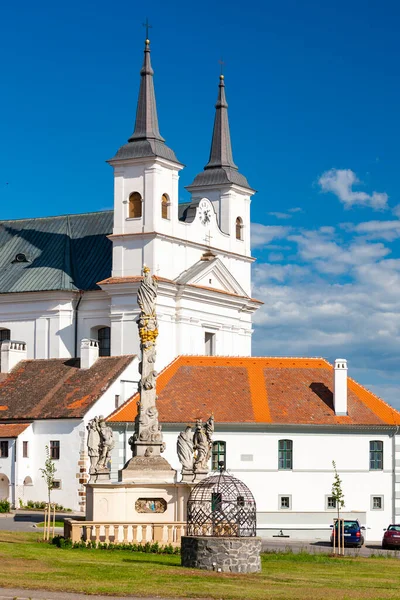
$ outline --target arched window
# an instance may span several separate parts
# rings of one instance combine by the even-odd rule
[[[218,470],[221,468],[225,470],[226,468],[226,442],[222,441],[214,441],[212,447],[212,470]]]
[[[103,327],[99,328],[97,332],[99,345],[99,356],[110,356],[110,327]]]
[[[236,239],[241,240],[243,239],[243,221],[241,217],[237,217],[236,220]]]
[[[32,478],[30,476],[26,476],[24,480],[23,485],[27,486],[31,486],[33,485]]]
[[[293,466],[292,467],[293,461],[293,444],[292,440],[285,439],[279,440],[278,445],[278,470],[292,470]]]
[[[170,218],[169,213],[170,200],[168,195],[164,193],[162,196],[161,205],[161,215],[163,219],[168,219]]]
[[[0,346],[2,341],[9,340],[11,339],[11,332],[9,329],[3,328],[5,329],[0,329]]]
[[[137,192],[133,192],[129,197],[129,218],[138,218],[142,217],[142,199],[141,195]]]

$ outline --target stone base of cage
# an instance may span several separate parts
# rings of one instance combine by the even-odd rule
[[[261,571],[261,561],[260,557],[261,547],[261,538],[257,537],[225,537],[203,536],[183,536],[181,539],[181,564],[185,567],[196,568],[221,572],[244,573],[255,573]]]

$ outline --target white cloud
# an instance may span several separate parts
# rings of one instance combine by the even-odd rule
[[[251,243],[253,248],[260,247],[264,246],[268,244],[272,241],[278,239],[282,239],[286,238],[290,231],[291,227],[281,226],[270,226],[264,225],[257,223],[253,223],[251,231]]]
[[[278,212],[269,212],[268,214],[277,218],[278,219],[282,220],[286,220],[292,218],[292,215],[286,214],[288,213]]]
[[[304,210],[300,207],[296,207],[289,209],[289,212],[294,213],[304,212],[302,211]]]
[[[356,225],[349,223],[344,223],[340,226],[345,230],[364,235],[369,239],[383,239],[387,241],[392,241],[400,237],[400,220],[382,221],[375,220],[373,221],[362,222]]]
[[[353,185],[360,183],[360,181],[352,170],[348,169],[332,169],[323,173],[318,182],[323,192],[330,192],[336,195],[346,208],[350,208],[355,205],[360,205],[369,206],[376,210],[383,210],[387,208],[388,196],[386,193],[379,193],[374,191],[371,195],[365,192],[353,190]]]

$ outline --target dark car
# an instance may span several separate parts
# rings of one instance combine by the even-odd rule
[[[364,537],[361,531],[365,530],[365,527],[361,526],[358,520],[344,520],[344,546],[351,546],[362,547],[364,543]],[[336,538],[338,531],[338,525],[337,520],[334,525],[330,525],[333,529],[332,531],[330,541],[333,548],[334,544],[337,548],[338,542]],[[340,538],[340,546],[342,542]],[[340,535],[342,533],[340,530]]]
[[[384,532],[382,543],[382,549],[386,549],[400,546],[400,524],[390,524]]]

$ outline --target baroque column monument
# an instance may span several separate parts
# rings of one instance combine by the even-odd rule
[[[140,313],[137,321],[139,331],[141,355],[140,371],[141,375],[140,386],[140,396],[137,415],[135,419],[135,430],[129,441],[132,452],[132,457],[121,472],[121,481],[144,481],[148,479],[153,483],[158,482],[173,483],[176,479],[176,472],[161,454],[165,448],[161,428],[158,418],[156,387],[157,374],[154,368],[156,357],[156,342],[158,334],[158,327],[156,311],[157,289],[157,281],[150,273],[150,269],[144,265],[143,272],[143,277],[138,289],[137,300],[140,309]]]

